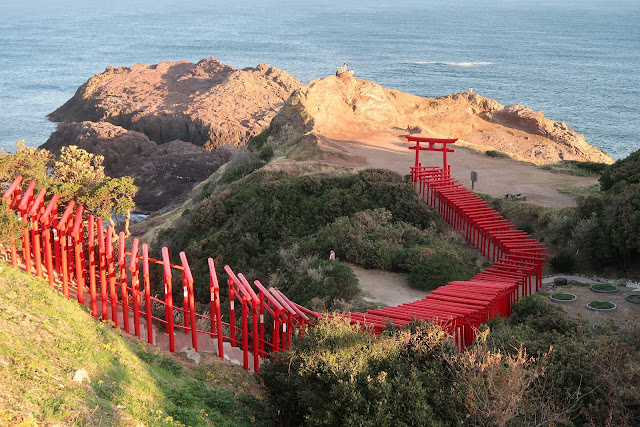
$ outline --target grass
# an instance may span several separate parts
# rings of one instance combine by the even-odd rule
[[[495,150],[489,150],[484,153],[487,155],[487,156],[495,158],[509,158],[511,157],[507,154],[503,152]]]
[[[566,293],[555,293],[551,295],[552,298],[556,300],[569,301],[575,299],[576,297],[575,295]]]
[[[49,288],[45,283],[4,265],[0,272],[0,385],[0,425],[143,425],[166,426],[253,425],[263,409],[259,389],[252,375],[212,358],[204,358],[211,361],[197,366],[161,351],[133,338],[126,337],[108,324],[94,320],[85,308],[72,301],[65,300],[60,293]],[[78,383],[71,380],[78,369],[86,369],[90,383]]]
[[[592,301],[588,303],[588,306],[595,309],[610,309],[614,308],[614,304],[610,302],[604,301]]]
[[[559,188],[558,191],[561,193],[570,195],[576,197],[580,196],[581,197],[587,197],[594,194],[598,193],[600,190],[600,185],[596,183],[591,185]]]
[[[626,297],[626,299],[632,302],[636,302],[640,303],[640,294],[631,294]]]
[[[612,292],[618,290],[618,288],[614,285],[602,283],[598,283],[590,285],[590,289],[591,288],[598,291],[608,292]]]
[[[566,160],[541,166],[542,169],[557,173],[562,173],[577,176],[598,176],[609,166],[603,163],[587,162],[582,162],[571,160]]]

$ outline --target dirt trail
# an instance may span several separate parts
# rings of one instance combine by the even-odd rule
[[[367,301],[381,303],[391,306],[396,306],[401,304],[411,302],[422,298],[429,292],[414,289],[409,287],[406,274],[395,273],[391,272],[376,270],[370,270],[354,265],[350,265],[359,280],[359,286],[363,294],[363,298]]]

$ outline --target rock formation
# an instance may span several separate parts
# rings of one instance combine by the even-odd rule
[[[317,79],[294,93],[274,120],[273,139],[277,144],[292,145],[301,141],[312,141],[314,136],[321,134],[338,140],[355,129],[365,133],[372,133],[383,129],[396,128],[399,134],[421,132],[426,136],[459,138],[458,145],[465,145],[482,151],[495,150],[503,152],[516,159],[534,163],[539,165],[566,160],[591,161],[611,164],[613,160],[604,152],[588,144],[582,135],[569,128],[566,124],[547,119],[542,113],[517,105],[505,107],[493,100],[474,93],[459,93],[439,98],[424,98],[384,88],[377,84],[345,75]],[[304,133],[292,131],[301,124],[305,124]]]
[[[516,159],[541,164],[572,160],[612,163],[612,159],[603,152],[589,145],[582,136],[563,124],[547,119],[543,114],[519,105],[504,107],[497,102],[473,93],[461,93],[439,98],[424,98],[384,88],[375,83],[355,78],[349,73],[318,79],[305,86],[287,72],[265,65],[239,70],[211,58],[193,64],[185,61],[115,68],[110,67],[81,86],[72,98],[49,116],[53,121],[64,121],[42,147],[56,152],[64,145],[77,145],[93,153],[104,155],[106,172],[112,176],[132,175],[140,189],[136,201],[139,208],[152,211],[162,208],[206,178],[229,158],[229,149],[211,153],[215,148],[225,145],[240,147],[271,124],[271,144],[287,147],[288,156],[295,160],[330,154],[347,164],[359,164],[335,147],[324,145],[319,137],[345,140],[350,135],[370,135],[382,130],[400,135],[407,133],[459,138],[458,145],[466,145],[482,151],[498,150]]]
[[[174,198],[189,191],[196,183],[205,179],[229,158],[229,149],[211,155],[214,149],[223,145],[242,146],[253,136],[263,131],[289,96],[302,84],[287,72],[265,65],[238,70],[210,57],[195,64],[186,61],[161,63],[156,65],[137,64],[131,67],[107,68],[105,72],[91,78],[79,88],[73,97],[49,116],[50,120],[63,122],[42,147],[57,152],[64,145],[76,145],[90,152],[105,156],[104,164],[108,174],[115,177],[131,175],[140,189],[136,198],[137,208],[147,210],[157,210],[172,202]]]
[[[156,65],[137,64],[131,67],[107,68],[104,73],[94,76],[79,88],[73,97],[49,116],[52,121],[80,121],[107,122],[145,134],[150,140],[160,144],[176,140],[180,140],[210,149],[226,144],[241,146],[265,128],[291,93],[302,85],[297,79],[284,71],[265,65],[239,70],[224,64],[212,57],[193,64],[186,61],[161,63]]]
[[[136,185],[141,189],[135,198],[137,209],[144,211],[156,211],[188,194],[194,185],[208,177],[230,158],[230,150],[223,147],[212,152],[190,143],[177,140],[160,145],[148,139],[146,135],[104,122],[97,123],[88,121],[79,123],[62,123],[41,148],[45,148],[57,154],[61,147],[67,145],[75,145],[92,153],[105,156],[104,164],[107,175],[114,177],[132,176]]]

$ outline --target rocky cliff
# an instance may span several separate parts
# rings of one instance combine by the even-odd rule
[[[106,122],[92,122],[87,121],[78,123],[74,122],[61,124],[42,147],[58,154],[61,147],[67,145],[75,145],[92,153],[105,156],[104,164],[107,175],[114,177],[132,176],[136,185],[141,189],[136,196],[136,206],[141,211],[156,211],[171,203],[176,202],[188,194],[194,185],[206,179],[231,157],[230,150],[223,147],[212,152],[188,142],[176,140],[160,145],[152,141],[142,133],[125,129]]]
[[[138,209],[157,210],[185,194],[197,183],[205,179],[229,158],[229,148],[213,152],[216,147],[245,145],[251,137],[263,131],[294,90],[301,87],[301,83],[287,72],[265,65],[239,70],[211,58],[193,64],[186,61],[161,63],[156,65],[137,64],[131,67],[107,68],[105,72],[91,78],[79,88],[73,97],[49,116],[50,120],[63,122],[42,147],[56,152],[64,145],[76,145],[90,152],[105,156],[105,167],[108,174],[115,177],[126,175],[132,176],[140,190],[136,198]]]
[[[424,98],[384,88],[375,83],[345,75],[338,77],[332,76],[314,81],[294,93],[274,121],[273,142],[291,144],[295,142],[295,136],[299,136],[301,141],[310,141],[312,136],[321,134],[337,140],[344,139],[341,135],[352,134],[355,129],[364,134],[394,127],[400,135],[409,131],[436,137],[458,137],[460,145],[465,145],[482,151],[495,150],[503,152],[516,159],[531,162],[539,165],[566,160],[571,160],[613,163],[613,159],[602,151],[588,144],[582,135],[569,128],[566,124],[548,119],[541,113],[519,105],[504,106],[493,100],[474,93],[459,93],[439,98]],[[288,123],[305,123],[307,128],[303,134],[296,135]]]
[[[151,140],[159,144],[180,140],[210,149],[225,144],[241,146],[266,127],[284,102],[302,84],[287,72],[265,65],[239,70],[210,57],[195,64],[185,61],[160,63],[156,65],[137,64],[131,67],[107,68],[105,72],[91,78],[77,90],[76,94],[61,107],[48,116],[52,121],[79,122],[85,121],[106,122],[131,130],[143,133]]]
[[[582,136],[562,123],[547,119],[542,113],[517,105],[504,107],[495,101],[473,93],[461,93],[439,98],[424,98],[384,88],[375,83],[355,78],[349,74],[318,79],[305,86],[287,72],[265,65],[239,70],[210,58],[194,64],[185,61],[115,68],[111,67],[84,83],[69,101],[50,115],[50,119],[62,122],[43,147],[57,152],[61,146],[74,144],[94,153],[104,155],[107,172],[113,176],[131,175],[140,189],[136,201],[139,207],[149,211],[159,209],[186,192],[218,168],[229,156],[228,148],[212,155],[214,149],[223,145],[241,146],[271,124],[271,144],[285,147],[290,158],[303,159],[330,153],[345,164],[367,163],[340,149],[340,141],[361,138],[384,131],[401,135],[410,131],[438,137],[458,137],[460,145],[466,145],[482,151],[499,150],[516,159],[542,164],[566,160],[612,163],[612,159],[603,152],[589,145]],[[321,142],[332,138],[332,148]]]

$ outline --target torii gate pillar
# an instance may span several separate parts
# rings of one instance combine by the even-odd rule
[[[415,164],[416,169],[420,166],[419,157],[420,151],[439,151],[443,153],[443,169],[446,173],[449,171],[447,161],[447,152],[454,152],[454,150],[447,147],[447,144],[453,144],[458,140],[457,138],[453,139],[433,138],[412,136],[410,135],[404,135],[410,143],[415,141],[416,145],[408,148],[416,151]],[[420,146],[421,142],[430,144],[427,146]],[[437,144],[442,144],[441,147],[435,145]]]

